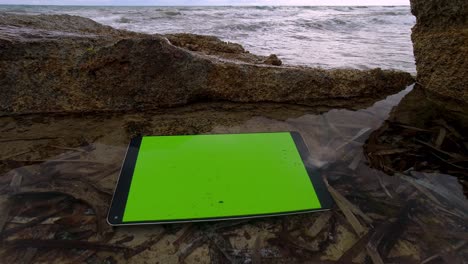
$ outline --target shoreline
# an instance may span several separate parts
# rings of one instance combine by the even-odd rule
[[[364,71],[353,69],[340,69],[328,70],[306,67],[280,66],[281,62],[274,54],[268,57],[256,56],[246,51],[238,44],[221,42],[218,38],[186,34],[172,35],[168,37],[144,34],[114,29],[82,17],[63,15],[4,15],[0,16],[0,45],[3,51],[0,55],[0,67],[7,69],[2,74],[7,77],[0,82],[0,94],[3,99],[0,103],[0,112],[8,113],[112,110],[149,110],[160,107],[169,107],[203,100],[241,102],[265,102],[294,103],[313,106],[328,103],[326,101],[341,100],[344,106],[352,105],[353,101],[370,102],[404,89],[414,81],[410,74],[398,71],[375,69]],[[11,30],[11,26],[23,28],[24,32]],[[49,100],[52,95],[56,100]]]

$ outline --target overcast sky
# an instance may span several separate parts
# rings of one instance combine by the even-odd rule
[[[45,5],[145,5],[149,6],[154,5],[172,6],[179,5],[188,5],[192,6],[201,5],[280,5],[340,5],[344,6],[353,5],[409,5],[409,0],[0,0],[0,4],[22,4]]]

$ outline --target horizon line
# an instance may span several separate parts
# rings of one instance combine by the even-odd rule
[[[0,6],[64,6],[87,7],[322,7],[320,6],[329,7],[370,7],[368,6],[376,7],[393,7],[406,6],[410,6],[409,4],[405,5],[406,4],[396,5],[319,5],[321,4],[313,5],[87,5],[65,4],[61,5],[53,4],[46,5],[42,4],[1,4],[0,2]]]

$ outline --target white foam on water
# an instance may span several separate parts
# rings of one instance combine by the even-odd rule
[[[415,73],[415,64],[410,36],[412,27],[415,23],[415,18],[411,15],[409,6],[384,7],[218,7],[92,7],[36,6],[0,6],[0,12],[24,13],[71,14],[90,18],[98,22],[118,28],[147,33],[191,33],[217,36],[224,40],[240,43],[249,51],[263,55],[276,54],[287,64],[314,66],[326,68],[344,68],[348,67],[361,69],[378,67],[386,69],[397,69]]]

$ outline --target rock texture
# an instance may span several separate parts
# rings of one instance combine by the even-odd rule
[[[185,33],[181,33],[177,34],[170,34],[164,35],[170,42],[171,44],[197,53],[215,58],[227,60],[236,60],[256,64],[263,64],[267,57],[252,54],[247,51],[239,44],[235,43],[225,42],[214,36],[197,35]]]
[[[10,15],[2,14],[0,18],[0,112],[5,113],[109,111],[142,110],[181,105],[201,100],[225,100],[235,102],[279,102],[312,105],[333,104],[342,107],[352,106],[355,99],[369,103],[400,90],[414,81],[408,73],[376,69],[367,71],[351,70],[330,70],[257,64],[255,60],[267,60],[247,54],[240,45],[225,43],[211,37],[196,37],[185,35],[166,36],[141,34],[114,29],[85,18],[65,15],[40,16]]]
[[[417,22],[413,30],[412,36],[418,76],[417,78],[424,88],[434,92],[445,97],[449,97],[468,102],[468,2],[465,0],[411,0],[412,13],[416,16]]]
[[[266,64],[278,66],[281,66],[282,65],[282,61],[278,58],[276,54],[272,54],[263,62]]]

